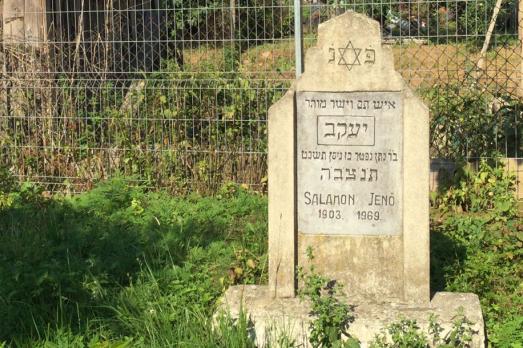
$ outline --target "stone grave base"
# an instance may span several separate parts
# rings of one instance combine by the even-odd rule
[[[461,306],[466,317],[474,324],[472,328],[475,332],[472,347],[477,348],[485,348],[485,335],[483,319],[479,300],[477,295],[469,293],[438,292],[432,299],[429,305],[422,307],[398,303],[383,303],[371,302],[352,297],[347,303],[354,305],[355,321],[349,326],[349,333],[360,340],[362,348],[367,347],[381,329],[393,322],[397,322],[400,318],[415,319],[420,328],[426,333],[430,314],[434,312],[438,317],[438,321],[444,328],[443,337],[452,326],[453,318]],[[309,306],[298,298],[274,299],[270,298],[267,286],[242,285],[229,287],[222,299],[220,310],[230,314],[233,318],[238,318],[241,310],[246,313],[251,328],[250,333],[259,347],[272,346],[279,346],[278,342],[285,336],[292,338],[296,345],[302,347],[310,347],[308,342]]]

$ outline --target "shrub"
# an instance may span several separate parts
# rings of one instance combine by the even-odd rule
[[[359,347],[359,341],[349,335],[347,331],[350,324],[354,321],[353,308],[339,299],[343,287],[334,280],[329,280],[315,271],[314,266],[311,265],[308,273],[301,269],[298,271],[299,277],[303,284],[299,292],[300,299],[309,298],[311,305],[311,312],[312,320],[309,327],[310,331],[310,336],[309,341],[313,347],[340,347],[354,348]],[[313,260],[312,247],[307,250],[309,260]],[[341,338],[346,337],[345,341]]]
[[[256,44],[283,37],[292,33],[292,14],[289,9],[292,3],[288,0],[236,0],[234,8],[236,28],[231,28],[231,19],[232,15],[229,2],[218,0],[163,0],[162,8],[167,8],[174,12],[173,18],[169,21],[171,26],[171,38],[175,40],[185,39],[189,40],[213,40],[220,41],[227,40],[233,37],[237,38],[245,48],[249,45]]]
[[[494,163],[494,165],[490,165],[485,161],[480,161],[478,170],[474,170],[470,165],[461,165],[448,183],[442,185],[439,195],[437,193],[432,203],[444,211],[455,210],[470,212],[488,212],[492,213],[493,218],[506,220],[516,217],[517,213],[517,201],[515,195],[515,177],[511,174],[507,174],[501,163]]]
[[[403,318],[396,322],[390,324],[378,334],[370,344],[370,348],[427,348],[431,347],[438,348],[469,348],[474,334],[472,327],[473,323],[468,320],[463,314],[461,308],[455,316],[451,328],[443,338],[440,334],[445,330],[437,320],[437,316],[433,315],[429,316],[429,326],[427,332],[423,332],[415,320]]]
[[[14,179],[14,178],[8,170],[2,166],[0,166],[0,211],[5,208],[10,207],[13,203],[13,199],[12,192],[17,188],[17,184]]]
[[[519,100],[507,95],[494,96],[474,85],[470,86],[458,84],[448,84],[433,87],[420,92],[430,106],[431,115],[430,126],[430,135],[431,153],[432,157],[453,158],[464,158],[497,157],[501,151],[505,151],[508,157],[520,151],[521,141],[516,138],[521,132],[522,125],[519,121],[519,115],[523,108]]]
[[[515,328],[523,310],[523,290],[521,286],[521,282],[523,271],[523,240],[521,219],[513,218],[506,221],[497,221],[488,214],[456,214],[452,213],[440,223],[433,225],[431,240],[431,287],[434,292],[439,290],[475,293],[479,296],[485,320],[489,340],[496,343],[500,346],[509,346],[517,341],[521,335]]]
[[[479,0],[472,6],[465,3],[458,2],[455,7],[453,5],[449,10],[454,10],[455,19],[458,25],[458,29],[457,33],[469,36],[475,39],[481,38],[481,45],[484,36],[487,32],[490,21],[497,0]],[[497,17],[494,33],[504,34],[517,32],[517,25],[515,22],[514,10],[516,7],[516,1],[510,0],[508,1],[503,1]]]
[[[523,270],[523,223],[518,215],[517,204],[514,194],[514,177],[506,173],[502,165],[495,162],[491,165],[484,161],[479,164],[478,170],[473,170],[468,166],[461,167],[448,184],[444,186],[433,202],[439,209],[432,224],[431,243],[431,287],[434,291],[443,290],[475,293],[479,296],[486,323],[488,338],[494,345],[510,347],[521,338],[520,330],[515,329],[523,311],[523,289],[521,285]]]

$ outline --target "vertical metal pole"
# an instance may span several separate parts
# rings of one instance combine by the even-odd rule
[[[234,45],[235,43],[234,42],[236,38],[235,36],[236,22],[236,5],[235,1],[237,0],[230,0],[230,6],[231,10],[230,15],[231,15],[230,22],[231,29],[230,27],[231,32],[230,39],[231,37],[231,42],[233,45],[233,47],[235,47]]]
[[[518,37],[520,45],[520,52],[521,56],[520,58],[521,62],[520,66],[521,74],[520,78],[519,95],[521,97],[523,97],[523,0],[519,0],[518,3]]]
[[[295,62],[296,78],[299,78],[303,72],[303,48],[302,17],[301,4],[301,0],[294,0],[294,21],[295,29],[294,34],[295,32]]]

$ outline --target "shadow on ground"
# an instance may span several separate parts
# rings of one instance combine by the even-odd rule
[[[458,244],[448,236],[441,232],[436,231],[434,227],[431,227],[430,240],[430,275],[431,297],[437,292],[445,290],[447,284],[456,276],[456,272],[460,269],[458,265],[463,263],[467,256],[467,251],[465,247]]]
[[[107,294],[108,289],[116,291],[136,281],[141,270],[154,271],[183,264],[190,248],[198,247],[205,248],[216,240],[227,240],[234,231],[234,217],[248,214],[253,208],[253,204],[244,204],[239,197],[230,204],[214,199],[178,198],[159,193],[145,193],[139,188],[129,188],[124,180],[113,180],[73,199],[47,200],[37,197],[21,198],[18,203],[0,210],[0,318],[0,341],[5,340],[9,342],[18,335],[41,337],[49,328],[77,326],[79,332],[95,318],[107,318],[113,315]]]

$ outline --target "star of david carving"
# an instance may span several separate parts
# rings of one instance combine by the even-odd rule
[[[338,62],[338,65],[342,65],[346,67],[349,71],[351,70],[353,66],[360,65],[361,65],[359,58],[360,52],[361,54],[361,49],[357,48],[354,48],[351,41],[349,41],[345,48],[338,48],[340,54],[340,58]],[[350,57],[346,57],[345,55],[348,51]]]

